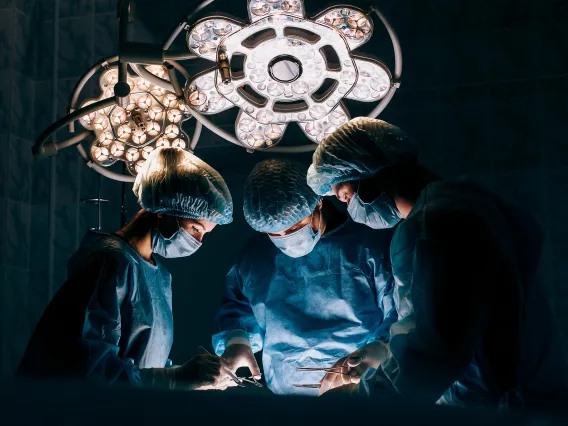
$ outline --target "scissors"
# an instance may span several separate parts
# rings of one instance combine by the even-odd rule
[[[252,376],[249,378],[241,378],[237,376],[227,368],[223,368],[223,370],[228,377],[236,383],[238,387],[247,387],[242,382],[246,382],[254,385],[258,387],[262,387],[264,386],[260,383]],[[204,352],[209,355],[212,355],[207,349],[200,345],[199,349],[200,349]]]

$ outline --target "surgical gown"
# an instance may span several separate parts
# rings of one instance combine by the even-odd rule
[[[263,351],[263,363],[265,379],[270,390],[277,394],[298,394],[317,395],[318,389],[295,388],[293,384],[315,384],[322,379],[324,372],[296,372],[297,367],[330,367],[339,359],[374,340],[388,341],[388,329],[396,317],[392,295],[393,283],[388,253],[392,230],[374,231],[348,220],[344,224],[324,235],[311,253],[299,258],[291,258],[276,248],[267,235],[259,235],[249,241],[236,265],[228,272],[225,298],[217,319],[220,332],[213,336],[213,347],[219,356],[225,351],[227,335],[237,328],[247,333],[254,352]]]
[[[158,261],[155,266],[146,261],[124,241],[114,235],[88,232],[80,248],[70,260],[68,267],[68,278],[47,308],[35,330],[18,370],[18,375],[32,377],[87,378],[110,384],[120,379],[137,385],[139,380],[138,369],[165,366],[173,342],[173,326],[171,288],[171,275]]]
[[[425,188],[407,219],[396,229],[391,248],[391,258],[395,280],[394,300],[400,320],[391,327],[390,354],[374,375],[361,386],[361,390],[373,394],[386,390],[394,391],[408,399],[462,406],[517,406],[545,400],[566,390],[566,371],[551,311],[535,278],[541,247],[541,234],[536,221],[521,210],[508,204],[480,186],[463,179],[435,183]]]

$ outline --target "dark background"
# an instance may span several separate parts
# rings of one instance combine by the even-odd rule
[[[419,142],[424,163],[443,176],[468,175],[504,197],[532,211],[546,233],[541,272],[542,281],[559,320],[568,353],[568,155],[566,129],[568,114],[568,2],[564,0],[384,0],[376,2],[396,29],[402,45],[404,62],[401,88],[381,117],[405,129]],[[3,375],[12,375],[34,327],[46,304],[65,279],[67,259],[78,245],[86,230],[97,225],[96,207],[81,204],[79,200],[97,196],[98,174],[87,168],[73,149],[64,150],[55,158],[34,160],[30,154],[33,141],[46,126],[65,114],[71,90],[84,72],[100,58],[117,54],[117,27],[114,0],[0,0],[0,370]],[[219,304],[225,274],[248,236],[254,234],[242,217],[242,185],[253,164],[271,154],[249,154],[205,130],[195,152],[224,175],[235,200],[234,224],[217,228],[193,257],[167,262],[173,274],[176,339],[171,357],[178,363],[197,352],[197,345],[210,346],[213,316]],[[192,4],[189,0],[139,0],[134,31],[137,41],[162,41]],[[120,227],[122,184],[101,178],[102,196],[111,202],[103,208],[103,230],[114,231]],[[386,32],[376,19],[373,39],[359,50],[376,55],[392,67],[392,49]],[[205,15],[221,10],[246,20],[246,0],[218,0],[206,9]],[[232,132],[236,109],[211,117]],[[289,127],[282,145],[305,143],[302,133]],[[352,116],[366,114],[374,105],[347,101]],[[331,3],[314,0],[304,0],[309,17]],[[137,211],[130,185],[126,185],[128,218]],[[198,59],[186,65],[191,72],[211,65]],[[88,86],[85,97],[96,94],[96,84]],[[295,157],[309,162],[309,154]],[[59,132],[58,139],[63,141],[66,132]]]

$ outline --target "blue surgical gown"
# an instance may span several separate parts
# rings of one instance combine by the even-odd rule
[[[68,279],[57,293],[47,308],[36,328],[18,370],[18,376],[39,377],[61,377],[88,378],[110,384],[120,379],[136,384],[139,379],[138,369],[160,367],[165,366],[173,342],[173,329],[171,275],[159,261],[154,265],[146,261],[123,240],[113,235],[89,232],[78,251],[70,259],[68,267]]]
[[[384,391],[394,391],[408,399],[462,406],[509,406],[538,404],[566,390],[566,370],[553,317],[535,276],[540,255],[541,235],[536,221],[523,211],[505,202],[481,187],[464,179],[432,183],[424,189],[407,219],[396,229],[391,248],[391,258],[395,283],[394,297],[399,319],[391,328],[390,354],[374,375],[360,389],[372,394]]]
[[[396,318],[392,296],[393,281],[388,256],[392,230],[373,231],[349,220],[339,227],[324,235],[310,254],[299,258],[292,258],[284,254],[263,234],[252,238],[245,247],[238,261],[228,273],[224,301],[217,318],[219,333],[213,336],[213,347],[219,356],[225,351],[227,335],[237,328],[247,333],[254,352],[263,351],[262,361],[267,385],[275,394],[298,394],[317,395],[318,389],[295,388],[293,384],[314,384],[323,378],[323,372],[296,372],[297,367],[330,367],[339,359],[374,340],[388,341],[389,326]]]

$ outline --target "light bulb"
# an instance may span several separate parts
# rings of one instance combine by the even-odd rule
[[[265,139],[263,135],[255,132],[248,135],[247,140],[248,145],[252,147],[262,147],[264,144]]]
[[[238,126],[241,131],[245,132],[249,132],[254,130],[256,126],[256,122],[252,119],[248,118],[242,118],[239,122]]]
[[[149,109],[152,105],[153,100],[152,96],[148,94],[144,94],[138,98],[137,103],[138,107],[144,110]]]
[[[199,48],[199,53],[202,55],[206,55],[211,53],[215,53],[217,49],[217,45],[215,43],[211,42],[204,42]]]
[[[130,136],[132,132],[132,129],[127,125],[121,125],[117,130],[117,135],[119,139],[124,140],[128,139]]]
[[[105,131],[100,134],[98,139],[101,144],[106,146],[107,145],[111,144],[114,140],[114,135],[111,133],[113,132]]]
[[[337,27],[344,23],[344,19],[342,15],[337,11],[332,11],[325,15],[324,20],[324,22],[328,25],[332,26]]]
[[[97,113],[91,124],[97,130],[104,130],[108,127],[109,123],[109,121],[107,117],[101,114]]]
[[[166,75],[166,71],[164,67],[159,65],[151,65],[147,67],[147,70],[158,77],[162,78]]]
[[[175,138],[178,136],[179,132],[179,128],[175,125],[170,125],[165,128],[165,136],[171,139]]]
[[[215,95],[211,97],[210,98],[208,104],[210,111],[214,111],[222,109],[226,105],[226,101],[225,98],[224,98],[219,95]]]
[[[103,96],[103,98],[110,98],[114,96],[114,90],[112,88],[108,88],[104,91]]]
[[[129,148],[126,152],[126,160],[132,162],[138,160],[139,156],[140,156],[139,152],[137,148]]]
[[[200,24],[193,30],[191,34],[191,38],[196,41],[199,42],[205,41],[209,39],[211,35],[208,27],[204,24]]]
[[[152,88],[151,92],[155,97],[160,98],[165,95],[166,91],[166,90],[160,87],[156,86],[153,87],[155,88]]]
[[[123,144],[119,142],[115,142],[111,147],[110,151],[113,156],[116,157],[120,157],[123,155],[124,151],[124,146]]]
[[[251,10],[254,15],[261,16],[265,15],[270,11],[270,7],[264,1],[260,0],[259,1],[255,1],[251,6]]]
[[[152,136],[156,136],[159,134],[160,130],[160,125],[156,122],[153,122],[149,123],[146,130],[149,135]]]
[[[203,92],[199,91],[195,90],[197,91],[192,92],[189,97],[189,101],[192,106],[200,106],[204,104],[207,100],[207,95]]]
[[[265,133],[265,136],[272,140],[277,140],[281,138],[283,133],[283,132],[282,128],[278,125],[274,124],[269,124],[271,125],[266,126],[264,133]]]
[[[323,130],[323,125],[318,121],[311,121],[306,124],[305,129],[307,133],[311,136],[316,136],[320,134]]]
[[[148,159],[148,158],[153,150],[154,150],[154,147],[150,146],[147,146],[143,148],[142,152],[142,156],[144,159]]]
[[[102,162],[106,161],[109,157],[109,150],[105,147],[96,147],[93,152],[94,159],[97,161]]]
[[[146,80],[142,78],[140,78],[137,82],[136,84],[137,88],[143,91],[149,91],[151,87],[151,83]]]
[[[123,124],[126,120],[127,115],[125,109],[121,107],[115,107],[115,108],[112,112],[111,117],[111,121],[113,125],[118,125]]]
[[[256,119],[259,123],[266,124],[270,123],[274,117],[274,113],[269,109],[263,109],[258,111],[256,115]]]
[[[175,148],[181,149],[185,149],[186,145],[186,143],[183,139],[179,138],[176,138],[172,143],[172,147]]]
[[[300,4],[298,0],[286,0],[284,1],[283,1],[280,7],[282,11],[289,13],[297,13],[300,9]]]
[[[130,96],[129,99],[128,103],[125,109],[128,111],[132,111],[136,108],[136,104],[135,100],[133,96]]]
[[[338,126],[348,121],[348,119],[345,113],[338,109],[330,113],[329,117],[329,121],[336,126]]]
[[[143,167],[146,162],[147,161],[141,160],[136,163],[135,168],[136,173],[139,173],[141,168]]]
[[[146,140],[146,135],[144,131],[140,130],[135,130],[132,135],[132,139],[134,143],[139,145],[144,143]]]
[[[321,118],[326,115],[327,112],[325,108],[320,105],[316,104],[309,109],[309,112],[312,117],[312,118],[317,119]]]
[[[118,71],[115,69],[109,69],[104,75],[103,80],[110,86],[114,86],[118,81]]]
[[[166,138],[162,137],[161,139],[160,137],[156,143],[156,147],[159,148],[166,148],[170,147],[170,141]]]
[[[178,123],[182,118],[182,116],[183,116],[181,111],[177,109],[172,109],[167,112],[167,117],[170,122],[174,123]]]
[[[213,31],[216,35],[220,36],[224,36],[231,32],[232,28],[231,24],[229,22],[222,20],[218,20],[217,22],[216,20],[214,27],[213,26]]]
[[[159,120],[163,118],[163,110],[160,106],[156,105],[155,105],[151,107],[148,113],[148,116],[153,120]]]
[[[163,101],[162,101],[164,106],[168,108],[173,108],[177,106],[178,104],[177,96],[171,93],[169,93],[164,96]]]
[[[370,32],[370,26],[369,22],[365,16],[361,13],[357,12],[353,12],[348,16],[347,20],[347,24],[352,28],[360,30],[365,33]]]

